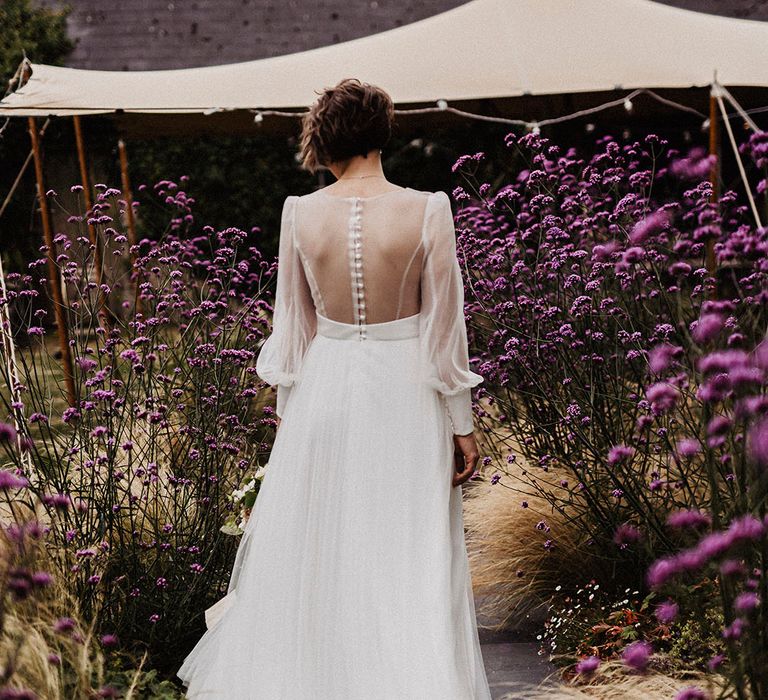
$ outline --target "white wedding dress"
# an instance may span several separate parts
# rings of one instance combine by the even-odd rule
[[[237,553],[224,612],[209,628],[178,670],[190,699],[253,700],[491,700],[479,643],[464,534],[461,487],[453,487],[454,453],[452,434],[468,434],[473,428],[470,389],[483,379],[469,368],[463,287],[450,202],[446,193],[403,188],[368,197],[340,197],[322,190],[286,199],[282,214],[273,331],[261,348],[255,371],[277,390],[277,414],[282,418],[260,490]]]

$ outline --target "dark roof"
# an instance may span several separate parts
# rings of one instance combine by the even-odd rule
[[[79,68],[113,70],[171,69],[247,61],[310,49],[380,32],[425,18],[463,4],[467,0],[124,0],[108,4],[101,0],[66,0],[72,9],[68,19],[68,32],[76,46],[65,65]],[[768,20],[768,3],[764,0],[657,0],[662,3],[689,9],[736,17]],[[63,4],[58,0],[34,0],[36,5],[58,7]]]
[[[768,20],[768,2],[764,0],[654,0],[663,4],[676,6],[685,9],[744,19],[760,20],[764,21]]]
[[[387,30],[419,20],[463,4],[467,0],[124,0],[108,4],[101,0],[67,0],[72,9],[67,22],[69,35],[77,46],[65,62],[69,67],[110,70],[135,70],[168,69],[230,63],[286,54],[341,42]],[[56,0],[34,0],[37,6],[61,7],[62,3]]]

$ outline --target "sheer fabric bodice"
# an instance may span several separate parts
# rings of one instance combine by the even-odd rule
[[[285,200],[281,220],[277,281],[272,332],[261,348],[256,369],[260,377],[277,388],[277,415],[281,416],[295,382],[299,379],[303,358],[317,330],[317,316],[356,326],[354,342],[368,342],[367,326],[419,315],[421,378],[443,396],[456,435],[470,433],[473,426],[470,389],[484,380],[469,367],[462,275],[456,255],[456,235],[448,194],[405,188],[367,197],[339,197],[320,190],[304,196],[291,195]]]

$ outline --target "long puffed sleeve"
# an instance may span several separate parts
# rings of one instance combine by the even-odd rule
[[[482,376],[469,369],[467,332],[464,314],[464,285],[456,253],[456,234],[449,196],[445,192],[439,191],[430,194],[425,211],[422,235],[425,250],[422,274],[420,336],[421,367],[423,379],[443,396],[453,427],[454,434],[465,435],[473,431],[471,388],[483,382]]]
[[[256,362],[256,373],[271,386],[277,386],[276,413],[281,419],[292,388],[299,374],[303,359],[310,342],[316,333],[316,313],[310,289],[296,244],[295,231],[296,209],[298,196],[290,195],[284,202],[281,218],[277,276],[271,335],[263,343]]]

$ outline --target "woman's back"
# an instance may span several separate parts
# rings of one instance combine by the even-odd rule
[[[330,319],[346,323],[365,324],[385,322],[416,314],[420,309],[420,282],[426,244],[423,238],[426,207],[431,194],[406,187],[371,196],[343,196],[327,194],[324,189],[297,198],[294,227],[295,243],[300,255],[317,312]]]

